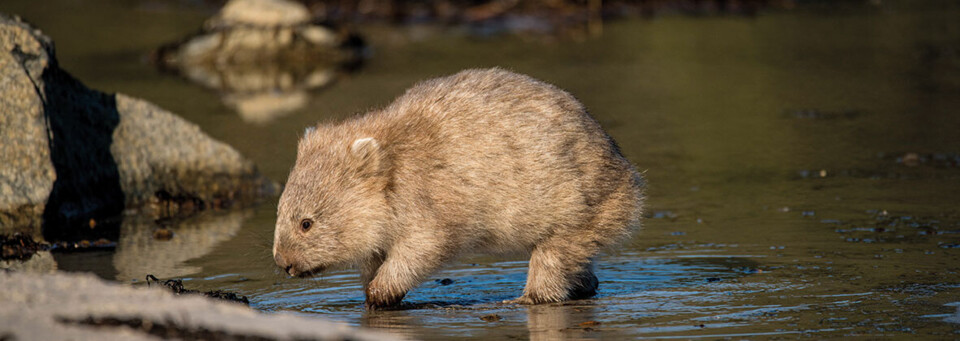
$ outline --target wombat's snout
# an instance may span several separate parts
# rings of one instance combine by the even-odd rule
[[[283,256],[281,252],[275,252],[274,255],[275,261],[278,266],[279,267],[283,269],[284,269],[284,271],[292,276],[294,276],[293,269],[293,265],[288,262]]]

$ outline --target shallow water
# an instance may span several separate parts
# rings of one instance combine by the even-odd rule
[[[497,304],[520,294],[526,271],[524,259],[470,256],[450,265],[407,296],[414,310],[365,313],[357,271],[335,271],[313,279],[289,279],[276,270],[270,254],[276,199],[254,208],[207,214],[170,226],[175,236],[167,242],[151,238],[152,221],[127,220],[117,250],[37,257],[26,268],[92,271],[120,282],[140,282],[148,272],[163,278],[184,277],[187,288],[231,290],[250,297],[252,307],[266,311],[290,310],[427,339],[448,337],[544,339],[568,338],[834,338],[843,336],[957,338],[960,331],[960,67],[960,6],[939,2],[884,2],[880,5],[805,6],[789,11],[763,13],[758,18],[666,16],[651,20],[631,20],[606,24],[603,36],[583,42],[509,37],[477,38],[429,27],[360,27],[373,46],[373,58],[355,74],[338,74],[330,86],[311,92],[303,107],[266,120],[245,120],[221,100],[224,94],[154,70],[145,58],[152,48],[194,32],[215,8],[144,1],[104,1],[95,6],[69,0],[5,0],[0,11],[20,14],[55,39],[61,65],[93,88],[143,97],[185,117],[254,160],[267,176],[282,182],[294,161],[297,136],[307,125],[341,118],[386,103],[416,81],[472,67],[501,65],[557,84],[580,98],[649,180],[649,203],[644,229],[618,249],[606,252],[597,264],[601,285],[598,297],[564,304],[527,307]],[[480,319],[492,313],[502,319],[490,322]]]

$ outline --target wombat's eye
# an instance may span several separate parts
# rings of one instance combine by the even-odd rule
[[[300,222],[300,223],[301,230],[304,232],[308,231],[312,226],[313,221],[309,219],[305,219]]]

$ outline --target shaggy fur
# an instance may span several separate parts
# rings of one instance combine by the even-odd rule
[[[331,267],[360,266],[368,308],[396,307],[407,292],[444,264],[461,254],[477,252],[497,254],[522,252],[531,255],[527,283],[522,296],[512,302],[527,304],[553,302],[594,295],[598,284],[591,265],[600,248],[614,244],[640,226],[644,182],[613,141],[575,98],[562,90],[529,77],[494,68],[467,71],[417,84],[387,107],[337,124],[325,124],[309,130],[299,143],[297,159],[279,203],[273,254],[278,265],[294,276],[306,276]],[[310,229],[302,229],[305,218],[312,222]]]

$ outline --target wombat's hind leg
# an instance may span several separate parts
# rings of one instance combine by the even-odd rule
[[[573,298],[583,298],[593,296],[596,292],[598,284],[596,276],[592,272],[591,258],[597,251],[596,243],[580,240],[573,235],[568,238],[554,237],[542,243],[535,248],[530,259],[526,286],[522,296],[505,303],[535,304],[561,301]]]

